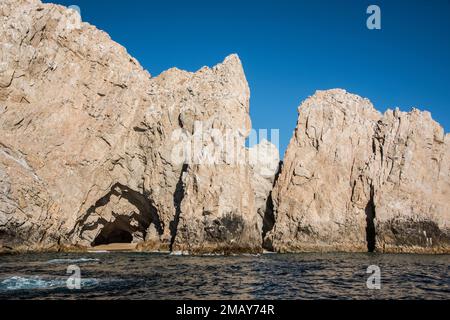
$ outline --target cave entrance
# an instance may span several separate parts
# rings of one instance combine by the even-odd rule
[[[87,240],[92,247],[114,244],[136,244],[145,241],[150,231],[152,236],[156,236],[152,233],[157,233],[157,236],[162,234],[162,228],[156,208],[152,204],[146,192],[138,192],[120,184],[116,184],[111,188],[110,192],[100,199],[88,210],[86,215],[79,221],[80,229],[80,238]]]
[[[106,245],[114,243],[133,243],[133,230],[131,230],[130,226],[125,223],[121,223],[120,219],[116,219],[116,221],[106,224],[100,233],[95,239],[91,245],[94,246]]]
[[[374,197],[374,193],[373,188],[372,186],[370,193],[370,199],[365,209],[366,219],[366,236],[367,246],[368,252],[374,252],[376,248],[376,239],[375,218],[376,214],[375,210]]]

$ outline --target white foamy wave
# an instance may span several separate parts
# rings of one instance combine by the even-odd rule
[[[177,256],[188,256],[189,254],[189,252],[185,251],[174,251],[170,253],[170,255]]]
[[[0,291],[5,290],[19,290],[48,289],[67,288],[67,280],[62,278],[58,279],[46,279],[37,276],[29,277],[13,276],[0,281]],[[81,279],[81,288],[94,286],[98,284],[98,279]]]
[[[45,289],[59,287],[65,285],[65,281],[61,280],[45,280],[39,277],[33,277],[27,278],[18,276],[14,276],[3,280],[0,283],[0,289],[7,290],[13,290],[36,289]]]
[[[81,258],[77,259],[55,259],[47,261],[48,264],[70,264],[85,263],[96,262],[100,262],[100,259],[92,258]]]

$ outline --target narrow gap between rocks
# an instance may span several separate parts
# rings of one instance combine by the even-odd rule
[[[275,221],[273,210],[274,208],[272,197],[272,193],[271,193],[268,198],[266,204],[266,209],[264,213],[263,221],[262,234],[263,248],[268,250],[272,250],[271,249],[270,247],[265,248],[264,241],[265,238],[268,232],[269,232],[273,229]]]
[[[275,175],[272,187],[272,191],[270,193],[266,202],[266,209],[264,213],[263,221],[262,234],[262,248],[269,251],[273,251],[273,247],[271,243],[265,239],[267,234],[273,229],[275,224],[274,207],[272,192],[276,184],[282,169],[283,165],[283,161],[280,161],[277,171],[276,175]]]
[[[179,220],[181,212],[181,205],[184,195],[184,191],[183,176],[188,170],[188,164],[183,164],[182,170],[179,178],[173,198],[174,205],[175,209],[175,215],[173,221],[171,221],[169,226],[171,235],[171,239],[169,251],[173,251],[173,247],[175,240],[178,228]]]
[[[374,197],[374,193],[373,186],[371,186],[370,195],[370,199],[365,209],[366,219],[366,236],[367,246],[368,252],[374,252],[376,248],[376,235],[375,222],[374,222],[376,214],[375,210]]]

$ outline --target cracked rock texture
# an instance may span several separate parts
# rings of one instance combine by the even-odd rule
[[[113,168],[130,165],[139,155],[127,155],[126,150],[130,143],[128,137],[134,133],[131,129],[137,110],[145,105],[145,88],[151,77],[126,52],[124,48],[111,41],[108,35],[87,24],[81,23],[78,13],[60,6],[42,4],[38,1],[7,1],[0,3],[0,39],[2,59],[0,74],[0,169],[6,179],[8,187],[2,197],[7,200],[0,203],[0,240],[3,247],[27,250],[47,249],[60,245],[92,240],[84,231],[74,235],[78,220],[100,199],[110,192],[113,185],[121,183],[137,190],[141,182],[137,176],[113,176]],[[91,218],[86,229],[95,230],[101,222]],[[87,235],[85,239],[80,238],[82,233]]]
[[[273,214],[272,190],[280,168],[280,157],[278,149],[275,145],[266,140],[262,140],[259,144],[249,149],[249,163],[253,171],[252,183],[255,196],[256,209],[258,214],[258,230],[262,231],[261,237],[264,238],[268,231],[273,228],[274,221]]]
[[[245,139],[251,126],[249,115],[249,90],[239,58],[234,54],[214,68],[203,68],[194,74],[173,68],[154,78],[105,33],[86,23],[82,23],[78,13],[61,6],[42,3],[36,0],[3,0],[0,5],[0,46],[2,58],[0,68],[0,244],[1,250],[54,250],[64,248],[85,247],[112,242],[136,242],[142,250],[219,251],[232,243],[232,250],[261,251],[261,239],[252,184],[253,171],[248,165],[240,164],[197,165],[195,160],[209,152],[209,142],[215,138],[207,133],[239,129],[241,140]],[[178,146],[193,145],[199,126],[208,137],[181,160],[173,155]],[[243,143],[237,148],[246,153]]]
[[[299,107],[299,117],[296,130],[286,153],[282,170],[272,194],[275,210],[275,226],[266,237],[265,242],[268,247],[280,252],[303,251],[366,251],[395,252],[449,252],[450,248],[450,167],[450,136],[433,120],[428,112],[421,112],[415,109],[409,113],[389,110],[384,114],[377,112],[368,100],[341,90],[318,91]]]
[[[320,91],[302,105],[297,127],[279,174],[280,160],[277,148],[266,140],[247,150],[244,143],[250,132],[249,102],[250,92],[239,57],[231,55],[215,67],[205,67],[194,73],[173,68],[154,78],[121,46],[110,39],[107,34],[82,21],[77,12],[58,5],[43,4],[38,0],[0,0],[0,251],[78,250],[111,243],[133,243],[137,249],[197,253],[261,252],[263,248],[279,251],[321,251],[326,250],[402,252],[449,252],[450,139],[427,112],[388,111],[383,115],[376,111],[369,101],[341,90]]]

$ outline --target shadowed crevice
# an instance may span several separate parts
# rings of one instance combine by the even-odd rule
[[[188,164],[183,164],[182,170],[179,178],[173,198],[173,201],[175,209],[175,214],[174,219],[170,222],[169,227],[171,235],[170,247],[170,251],[172,251],[174,243],[176,238],[181,210],[181,204],[183,200],[184,196],[184,189],[183,176],[188,170]]]
[[[266,236],[268,232],[269,232],[273,229],[275,222],[274,211],[273,213],[274,207],[272,197],[272,193],[270,193],[266,203],[266,209],[264,213],[263,222],[262,233],[262,237],[263,243]]]
[[[262,234],[261,233],[262,239],[262,245],[263,249],[270,251],[274,251],[273,250],[272,244],[265,240],[267,234],[274,228],[275,224],[274,203],[273,203],[272,190],[267,199],[266,204],[266,209],[264,213],[263,219]],[[275,175],[273,184],[272,189],[274,188],[277,182],[283,166],[283,161],[280,161],[277,171]]]
[[[373,186],[371,186],[370,195],[370,199],[365,209],[366,219],[366,236],[367,246],[368,252],[374,252],[376,248],[376,237],[375,218],[376,214],[374,200],[374,193]]]

